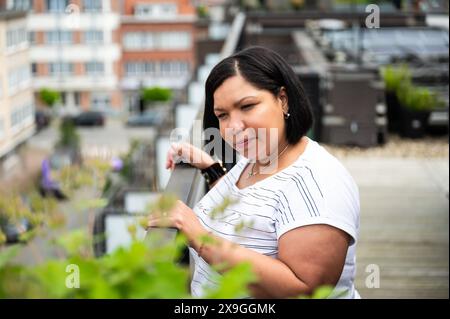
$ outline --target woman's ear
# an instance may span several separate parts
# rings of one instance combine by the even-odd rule
[[[287,90],[283,87],[281,87],[279,91],[278,98],[281,102],[282,109],[284,114],[288,113],[288,99],[286,91]]]

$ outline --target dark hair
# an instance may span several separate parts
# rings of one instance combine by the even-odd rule
[[[203,125],[204,129],[212,127],[219,128],[219,122],[213,111],[214,103],[214,99],[213,95],[216,90],[226,79],[239,74],[247,81],[259,89],[267,90],[275,96],[279,94],[281,87],[285,88],[288,99],[288,111],[290,115],[286,122],[286,135],[288,143],[295,144],[305,135],[312,126],[313,122],[313,116],[310,105],[302,85],[298,77],[288,63],[277,53],[267,48],[254,46],[238,52],[224,59],[215,66],[210,73],[206,81],[205,88],[205,108],[203,118]]]

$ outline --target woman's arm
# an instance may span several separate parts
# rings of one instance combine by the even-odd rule
[[[201,257],[211,265],[226,263],[231,266],[244,262],[250,262],[259,281],[250,287],[253,296],[259,298],[280,298],[293,297],[302,294],[310,294],[318,287],[322,285],[330,285],[335,286],[339,279],[342,272],[349,243],[349,236],[344,232],[329,225],[311,225],[294,229],[282,235],[279,241],[278,260],[235,244],[222,238],[214,236],[211,244],[204,243],[201,252]],[[197,242],[193,248],[198,251],[201,243]]]
[[[350,239],[348,234],[336,228],[326,225],[313,225],[300,227],[287,232],[280,237],[278,259],[267,256],[246,248],[220,237],[210,234],[200,223],[192,210],[179,200],[165,223],[160,219],[153,217],[149,219],[149,226],[174,226],[186,235],[192,248],[199,252],[202,258],[211,265],[221,264],[225,263],[231,267],[243,262],[250,262],[257,277],[258,281],[250,286],[252,296],[259,298],[284,298],[297,296],[301,294],[309,294],[322,285],[336,285],[342,272]],[[211,236],[213,240],[209,241],[202,240],[203,236]]]
[[[202,150],[188,143],[172,143],[170,148],[167,154],[166,163],[166,169],[174,169],[177,162],[182,161],[188,163],[193,166],[201,170],[206,168],[214,164],[215,160],[208,154]],[[222,178],[223,176],[214,182],[209,185],[210,189],[214,187]]]
[[[191,144],[186,142],[180,143],[172,143],[167,153],[166,164],[166,169],[170,169],[173,170],[178,162],[182,161],[191,165],[199,169],[203,169],[208,167],[215,163],[214,159],[207,153],[199,148]]]

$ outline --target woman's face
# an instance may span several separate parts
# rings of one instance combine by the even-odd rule
[[[286,145],[285,124],[283,110],[286,114],[288,108],[287,103],[287,97],[283,88],[280,93],[276,98],[270,91],[258,89],[248,82],[240,75],[236,75],[227,79],[218,87],[214,93],[214,112],[219,121],[220,133],[223,139],[228,143],[237,151],[246,158],[263,161],[271,154],[275,154],[279,148]]]

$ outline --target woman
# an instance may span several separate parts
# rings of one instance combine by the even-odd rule
[[[179,200],[168,216],[169,225],[178,228],[188,238],[195,267],[191,287],[193,296],[202,296],[204,286],[214,285],[212,265],[226,263],[232,266],[242,262],[250,262],[259,280],[248,288],[254,298],[284,298],[312,293],[318,286],[335,285],[334,297],[359,298],[353,284],[355,273],[355,247],[359,224],[359,196],[356,184],[343,166],[323,148],[305,135],[312,125],[312,114],[304,91],[292,69],[277,53],[261,47],[252,47],[237,53],[221,61],[211,72],[206,82],[204,122],[219,129],[221,137],[243,157],[226,175],[208,154],[189,144],[173,145],[168,154],[166,168],[173,168],[177,160],[182,159],[201,169],[212,187],[193,210]],[[227,197],[233,202],[218,216],[214,209]],[[151,228],[162,224],[162,219],[150,215],[148,224]],[[208,242],[201,239],[208,234],[214,239]]]

